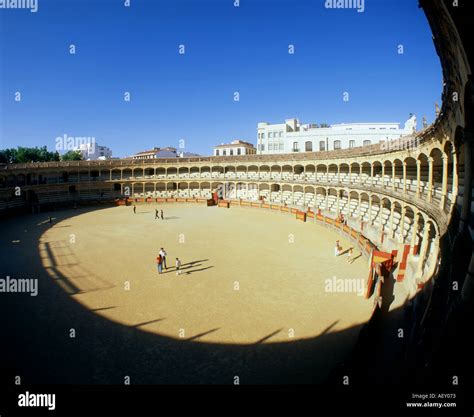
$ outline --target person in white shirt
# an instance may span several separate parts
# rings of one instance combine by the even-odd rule
[[[336,243],[334,251],[335,255],[335,257],[339,256],[342,250],[341,246],[339,244],[339,240],[337,240]]]
[[[180,271],[181,263],[181,262],[179,258],[176,258],[176,275],[181,275],[181,269]]]
[[[164,247],[163,249],[162,247],[159,253],[162,257],[163,261],[163,266],[166,270],[167,269],[166,258],[167,254],[165,250],[164,251]]]

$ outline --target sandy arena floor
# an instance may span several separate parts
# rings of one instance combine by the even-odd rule
[[[155,205],[138,205],[136,214],[128,207],[117,207],[85,212],[72,212],[73,216],[46,228],[39,245],[43,265],[62,288],[86,308],[112,321],[175,339],[186,339],[198,342],[247,344],[281,342],[307,338],[344,329],[368,320],[373,303],[354,292],[327,292],[326,279],[358,279],[365,282],[368,272],[367,260],[361,256],[350,266],[344,256],[335,259],[333,249],[335,240],[339,239],[344,249],[351,245],[334,232],[319,226],[296,221],[293,216],[258,209],[205,207],[197,204],[169,204],[158,207],[164,209],[165,220],[154,220]],[[161,246],[168,252],[168,271],[158,276],[155,259]],[[183,262],[182,275],[177,276],[174,266],[176,256]]]

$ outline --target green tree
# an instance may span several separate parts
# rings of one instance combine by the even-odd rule
[[[64,161],[76,161],[83,160],[83,157],[80,151],[79,151],[72,150],[65,153],[61,156],[61,160]]]
[[[19,147],[15,149],[13,148],[2,150],[0,150],[0,162],[5,163],[20,163],[39,162],[60,161],[60,156],[58,152],[48,152],[46,145],[40,148],[36,147],[35,148]]]

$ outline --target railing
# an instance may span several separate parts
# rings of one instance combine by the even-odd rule
[[[0,170],[11,170],[41,168],[69,168],[74,167],[81,168],[92,167],[96,168],[107,167],[139,166],[176,164],[187,163],[224,163],[228,162],[232,163],[243,162],[284,162],[335,159],[364,156],[370,156],[386,154],[404,149],[404,144],[409,143],[418,138],[420,144],[421,144],[431,139],[431,130],[428,128],[414,135],[404,136],[398,146],[402,149],[386,150],[381,142],[377,144],[346,149],[327,151],[305,152],[297,152],[285,154],[280,154],[221,156],[196,157],[182,158],[162,158],[139,160],[128,158],[110,160],[84,161],[74,161],[10,164],[0,164]]]

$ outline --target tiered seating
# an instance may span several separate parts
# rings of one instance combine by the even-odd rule
[[[310,172],[312,173],[306,173],[306,181],[313,182],[315,182],[316,178],[316,176],[314,172]]]
[[[258,200],[258,190],[255,188],[251,188],[253,189],[249,189],[247,193],[247,199],[252,200]]]
[[[212,198],[212,194],[210,189],[202,189],[201,192],[201,198],[205,198],[208,199]]]
[[[232,172],[228,172],[225,174],[225,178],[228,179],[236,179],[237,177],[236,178],[236,173],[231,171]]]
[[[259,195],[261,197],[265,197],[263,198],[268,199],[269,195],[269,190],[265,189],[266,190],[260,190]]]
[[[301,206],[303,206],[304,205],[303,194],[302,192],[296,191],[294,193],[294,205]]]
[[[292,201],[291,191],[283,191],[282,194],[282,203],[285,203],[287,205],[291,205]]]
[[[258,180],[259,176],[258,178],[258,172],[254,171],[249,171],[247,175],[248,177],[248,179],[253,180]]]
[[[247,190],[245,189],[237,189],[237,193],[236,194],[238,199],[247,199]]]
[[[276,203],[280,203],[281,199],[280,192],[278,191],[272,191],[270,197],[271,201]]]
[[[310,193],[306,193],[304,197],[304,204],[305,206],[314,207],[315,201],[315,199],[314,194]]]

